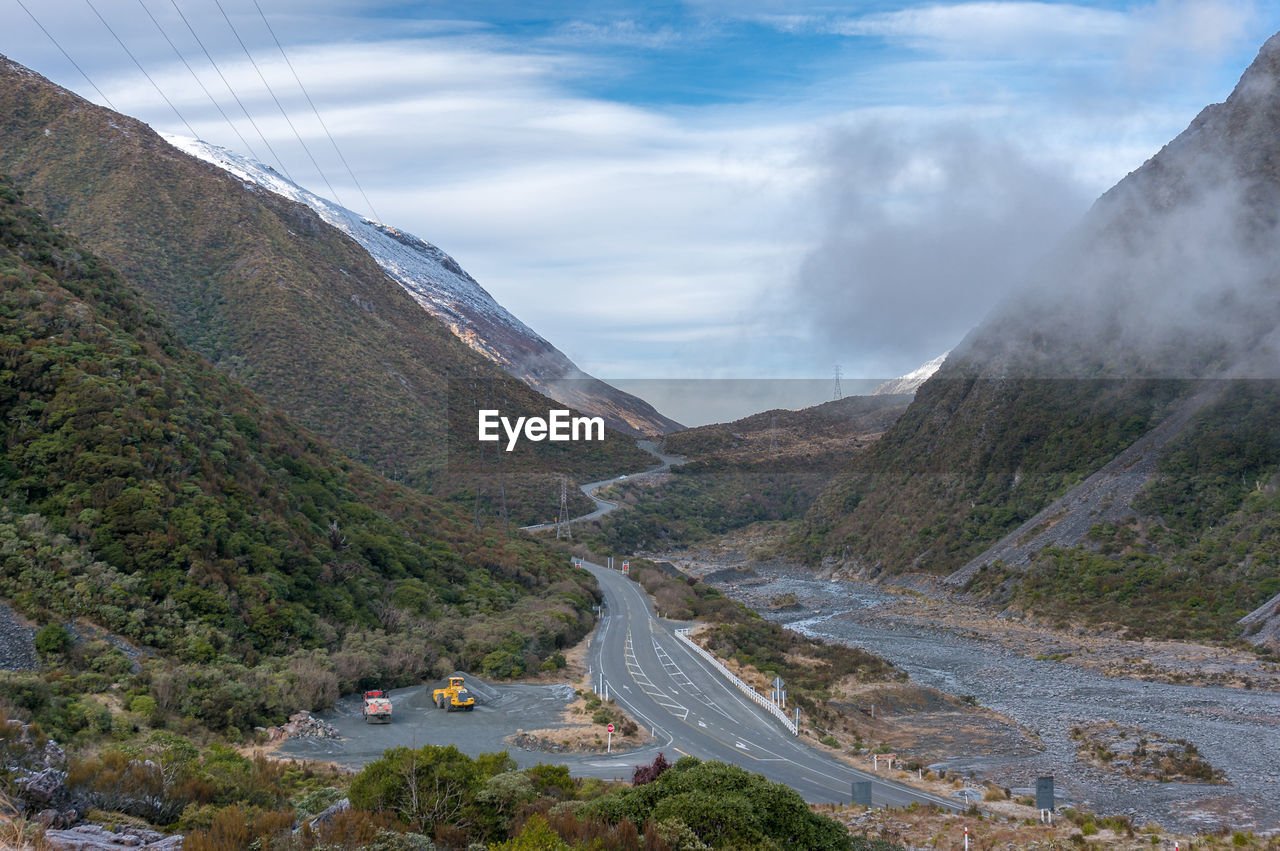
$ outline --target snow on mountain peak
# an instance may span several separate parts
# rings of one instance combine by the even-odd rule
[[[914,394],[943,364],[950,352],[946,352],[922,365],[916,369],[902,376],[883,382],[872,391],[871,395],[897,395]]]
[[[423,309],[444,323],[469,346],[514,374],[522,372],[525,352],[531,348],[544,357],[551,352],[561,355],[552,345],[505,309],[443,250],[411,234],[360,215],[306,190],[263,163],[202,141],[174,135],[164,135],[168,142],[186,153],[218,167],[249,184],[310,207],[327,223],[337,228],[359,243],[393,280],[398,282]],[[501,341],[510,336],[521,338],[515,352]]]

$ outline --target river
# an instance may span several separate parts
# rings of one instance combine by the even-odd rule
[[[1136,826],[1151,822],[1192,833],[1228,828],[1280,833],[1280,694],[1257,690],[1173,685],[1106,676],[1065,663],[1028,658],[996,645],[931,627],[877,623],[872,611],[898,597],[866,583],[818,580],[800,573],[766,573],[756,569],[765,581],[720,586],[731,596],[759,610],[764,616],[807,635],[839,641],[875,652],[907,671],[914,681],[960,696],[972,695],[983,705],[1009,716],[1041,737],[1046,750],[1025,758],[991,758],[978,754],[948,754],[941,762],[946,768],[985,777],[1009,787],[1030,787],[1038,775],[1054,775],[1059,798],[1096,813],[1131,815]],[[1226,774],[1228,784],[1162,783],[1121,778],[1079,760],[1068,730],[1080,721],[1108,721],[1140,727],[1195,744],[1203,757]],[[770,611],[766,601],[788,593],[797,595],[801,611]]]

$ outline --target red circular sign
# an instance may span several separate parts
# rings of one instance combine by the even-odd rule
[[[610,733],[614,732],[614,725],[611,723],[607,725],[607,731]]]

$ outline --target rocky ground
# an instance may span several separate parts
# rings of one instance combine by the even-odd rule
[[[1059,632],[1002,618],[962,601],[950,603],[926,588],[904,590],[825,578],[757,557],[739,541],[734,547],[668,556],[774,621],[806,634],[842,641],[878,653],[908,671],[915,684],[928,685],[995,710],[1036,735],[1044,750],[1021,758],[958,745],[932,768],[990,779],[1003,786],[1026,787],[1040,774],[1056,775],[1060,802],[1191,833],[1241,829],[1280,834],[1280,752],[1263,744],[1280,736],[1280,697],[1266,687],[1276,682],[1272,665],[1244,651],[1165,642],[1126,642],[1113,637]],[[1224,773],[1226,782],[1165,783],[1119,775],[1081,758],[1069,730],[1095,721],[1132,726],[1192,743],[1207,762]],[[769,604],[793,594],[797,603],[774,610]],[[1158,677],[1145,664],[1164,672]]]
[[[1108,676],[1182,685],[1210,685],[1280,692],[1280,665],[1246,649],[1168,640],[1128,640],[1102,630],[1078,625],[1064,631],[1014,613],[997,611],[945,588],[936,577],[918,575],[897,578],[895,585],[877,586],[888,595],[878,606],[861,614],[864,622],[894,628],[945,629],[953,634],[996,644],[1012,652],[1032,658],[1059,661]],[[778,531],[766,527],[749,529],[727,538],[722,544],[660,556],[692,574],[749,590],[754,575],[795,571],[796,567],[771,555]],[[778,609],[780,594],[754,595],[751,604],[759,610]],[[713,575],[724,570],[739,571],[736,579]]]
[[[337,739],[342,738],[337,728],[325,721],[312,715],[309,711],[303,710],[290,716],[289,720],[286,724],[262,729],[269,742],[277,742],[292,738],[331,739]]]
[[[1225,782],[1223,772],[1200,757],[1198,750],[1192,743],[1138,727],[1107,722],[1093,722],[1077,725],[1071,729],[1071,738],[1077,742],[1077,756],[1102,769],[1133,779],[1155,780],[1160,782],[1215,783]]]
[[[23,623],[5,603],[0,602],[0,670],[31,670],[38,667],[38,659],[33,642],[34,630]]]

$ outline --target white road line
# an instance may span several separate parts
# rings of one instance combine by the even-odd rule
[[[654,650],[664,668],[674,681],[682,685],[690,691],[695,698],[711,709],[719,713],[732,722],[736,720],[718,705],[685,674],[658,642],[656,635],[651,635]]]
[[[630,630],[628,630],[625,645],[624,655],[628,670],[633,679],[649,697],[673,715],[683,721],[687,719],[689,714],[689,709],[676,701],[656,686],[644,671],[635,655]]]

